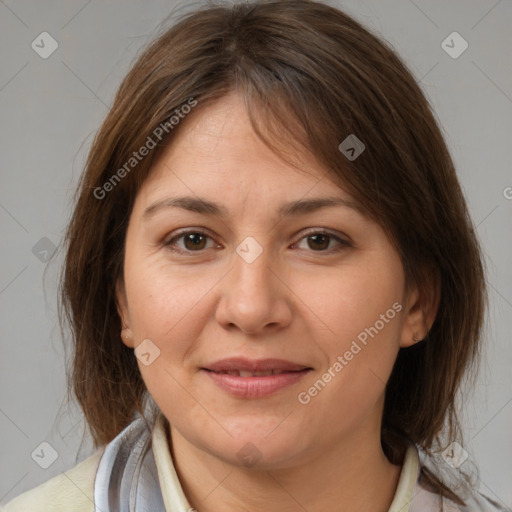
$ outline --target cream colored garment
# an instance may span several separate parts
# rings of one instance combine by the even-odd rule
[[[39,486],[22,494],[0,509],[3,512],[94,512],[94,480],[103,449],[100,449],[90,457],[73,468],[53,478]],[[418,451],[412,443],[407,450],[395,495],[388,512],[437,512],[441,510],[439,496],[426,491],[418,486],[419,466]],[[152,434],[153,450],[166,512],[186,512],[193,511],[185,496],[173,464],[165,432],[164,417],[159,415]],[[465,510],[471,509],[459,508],[445,500],[443,505],[445,512]],[[478,510],[499,510],[492,508],[483,508]]]
[[[93,494],[95,474],[103,451],[103,448],[71,469],[22,494],[0,509],[3,512],[94,512]]]

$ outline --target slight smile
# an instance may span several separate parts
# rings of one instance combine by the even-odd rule
[[[234,358],[218,361],[201,369],[222,389],[234,396],[241,398],[262,398],[270,395],[284,388],[296,383],[313,369],[308,366],[278,359],[251,360],[242,358]]]

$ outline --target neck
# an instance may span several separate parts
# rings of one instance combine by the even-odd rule
[[[350,439],[345,439],[334,447],[296,466],[271,470],[259,470],[243,468],[225,462],[191,444],[170,426],[170,443],[174,464],[184,491],[191,505],[199,512],[214,512],[221,510],[228,512],[243,510],[249,512],[264,511],[273,512],[295,512],[300,509],[315,512],[334,510],[341,512],[358,511],[387,512],[395,494],[401,467],[390,463],[383,453],[379,436],[373,436],[376,442],[368,442],[369,437],[360,431]]]

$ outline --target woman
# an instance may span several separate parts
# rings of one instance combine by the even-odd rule
[[[461,468],[465,455],[454,403],[463,375],[476,363],[485,302],[485,287],[480,251],[449,153],[423,93],[398,57],[381,41],[341,11],[310,0],[277,0],[204,7],[186,16],[147,48],[124,80],[91,150],[68,233],[62,298],[76,348],[71,382],[99,451],[78,466],[10,502],[4,511],[200,511],[372,511],[505,510],[465,484]]]

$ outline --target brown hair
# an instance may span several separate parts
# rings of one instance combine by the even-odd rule
[[[193,98],[201,108],[234,90],[242,95],[257,135],[276,151],[283,136],[309,150],[337,181],[362,204],[376,222],[384,228],[400,254],[408,282],[417,282],[426,294],[435,280],[441,290],[437,316],[425,340],[399,352],[386,392],[381,441],[390,460],[399,459],[399,437],[406,437],[428,452],[441,444],[442,434],[451,440],[461,438],[455,399],[465,371],[477,361],[486,294],[480,250],[450,156],[430,106],[414,78],[391,48],[343,12],[313,0],[273,0],[227,5],[207,5],[187,15],[149,45],[122,82],[111,109],[96,136],[77,193],[77,203],[66,235],[67,255],[62,280],[62,306],[74,340],[74,360],[69,378],[97,445],[109,442],[145,407],[148,397],[132,351],[120,341],[121,324],[116,305],[115,284],[122,277],[124,240],[131,210],[139,187],[149,173],[155,152],[142,159],[100,198],[96,194],[174,112]],[[337,146],[352,133],[365,143],[366,150],[354,161],[347,160]],[[178,124],[158,145],[171,142]],[[439,484],[438,492],[448,493]]]

